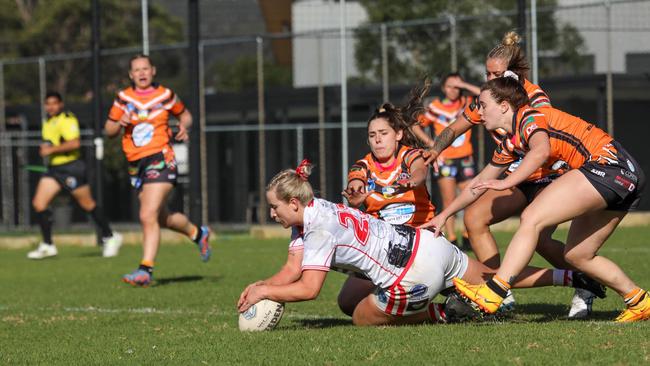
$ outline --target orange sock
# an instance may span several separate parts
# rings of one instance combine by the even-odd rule
[[[646,291],[642,289],[637,287],[628,293],[624,296],[624,301],[628,307],[632,307],[638,304],[646,295]]]
[[[140,264],[144,266],[150,267],[154,267],[154,262],[149,260],[142,260]]]

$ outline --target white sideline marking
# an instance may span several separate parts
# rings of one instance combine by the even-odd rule
[[[89,307],[64,307],[63,310],[67,312],[84,313],[100,313],[121,314],[125,313],[138,314],[180,315],[206,315],[223,316],[236,316],[237,314],[235,310],[231,312],[227,311],[210,311],[204,312],[186,309],[159,309],[147,307],[143,308],[100,308],[91,306]],[[322,319],[329,319],[332,317],[318,316],[319,315],[297,313],[291,312],[293,313],[285,313],[283,317],[298,319],[313,319],[317,320]],[[44,308],[40,310],[52,310],[52,308]]]

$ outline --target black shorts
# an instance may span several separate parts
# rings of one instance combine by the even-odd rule
[[[157,153],[129,163],[128,171],[130,178],[131,184],[135,189],[140,190],[142,189],[142,185],[155,182],[167,182],[175,185],[177,178],[177,171],[176,162],[172,154],[172,156],[166,159],[163,153]]]
[[[531,181],[526,181],[519,184],[515,187],[523,193],[529,205],[537,195],[542,190],[550,184],[557,176],[550,176]]]
[[[645,184],[645,175],[640,166],[632,156],[617,142],[613,140],[612,145],[616,148],[617,152],[616,160],[611,159],[610,164],[601,164],[596,161],[589,161],[582,165],[579,169],[602,196],[608,204],[607,209],[614,211],[633,211],[637,209],[640,203]]]
[[[443,163],[439,165],[439,169],[436,175],[437,178],[455,178],[458,183],[472,179],[476,174],[476,165],[472,156],[471,155],[464,158],[448,159],[444,159]]]
[[[86,176],[86,166],[84,162],[80,160],[76,160],[65,164],[53,166],[49,166],[43,176],[47,176],[55,179],[62,187],[65,191],[71,192],[83,186],[88,184]]]

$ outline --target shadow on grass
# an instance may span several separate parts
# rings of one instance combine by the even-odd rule
[[[306,318],[304,319],[293,319],[295,329],[312,328],[319,328],[321,329],[338,327],[345,326],[352,326],[352,319],[336,318],[322,318],[314,319]]]
[[[100,247],[98,247],[94,250],[96,251],[90,251],[81,253],[76,256],[81,258],[88,257],[102,257],[102,252]]]
[[[535,317],[534,319],[526,320],[528,321],[541,323],[561,320],[572,321],[611,321],[618,315],[618,311],[595,311],[585,319],[580,319],[572,320],[568,319],[569,305],[538,303],[529,303],[527,304],[517,304],[515,311],[518,315]]]
[[[218,276],[199,276],[196,275],[192,276],[183,276],[163,278],[154,279],[154,283],[151,287],[163,286],[171,284],[193,282],[202,281],[217,282],[219,278]]]

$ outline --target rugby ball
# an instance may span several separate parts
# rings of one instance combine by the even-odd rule
[[[284,312],[284,304],[265,299],[253,305],[247,310],[244,312],[239,314],[239,327],[240,331],[262,331],[274,329],[280,321]]]

